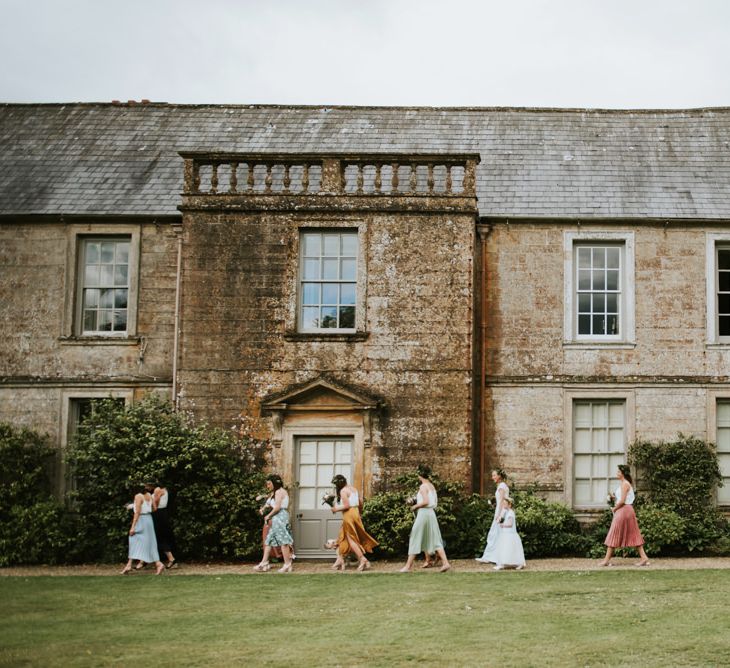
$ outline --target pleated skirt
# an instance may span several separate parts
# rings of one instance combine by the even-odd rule
[[[142,514],[138,519],[135,528],[135,534],[129,537],[129,547],[128,558],[136,560],[140,560],[147,563],[153,563],[159,561],[159,555],[153,521],[150,514]]]
[[[168,508],[159,508],[156,512],[152,513],[152,516],[157,542],[158,553],[175,552],[175,545],[174,536],[170,522]]]
[[[342,523],[337,540],[337,550],[339,555],[343,557],[352,552],[350,544],[350,540],[357,544],[364,553],[370,553],[379,543],[365,531],[358,507],[352,507],[342,512]]]
[[[443,542],[435,511],[431,508],[419,508],[410,535],[408,555],[416,555],[422,552],[430,554],[434,553],[438,549],[443,549]]]
[[[635,512],[632,505],[624,505],[615,512],[611,526],[604,542],[606,546],[615,548],[622,547],[637,547],[643,545],[644,541],[638,525]]]

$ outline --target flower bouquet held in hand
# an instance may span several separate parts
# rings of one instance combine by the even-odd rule
[[[331,508],[335,507],[334,506],[335,501],[336,497],[335,494],[325,494],[322,498],[322,505],[327,505]]]
[[[615,506],[616,498],[614,494],[610,492],[607,496],[607,502],[608,506],[612,508]]]

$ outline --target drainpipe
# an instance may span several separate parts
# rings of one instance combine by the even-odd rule
[[[490,224],[479,222],[476,227],[480,243],[480,255],[479,288],[480,308],[478,340],[479,347],[480,365],[478,400],[478,434],[479,468],[478,481],[480,494],[484,494],[484,477],[486,458],[486,426],[485,391],[487,363],[487,239],[492,228]]]
[[[177,238],[177,258],[174,321],[173,355],[172,366],[172,399],[174,410],[178,410],[179,406],[178,395],[178,380],[177,376],[178,372],[179,343],[180,317],[181,289],[181,270],[182,248],[182,225],[176,225],[173,228]]]

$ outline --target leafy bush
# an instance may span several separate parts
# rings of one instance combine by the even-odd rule
[[[50,465],[56,453],[38,433],[25,429],[16,429],[6,423],[0,423],[0,566],[19,564],[56,563],[72,558],[76,530],[72,518],[52,495],[49,474]]]
[[[629,459],[638,469],[653,506],[675,512],[684,521],[684,529],[675,549],[693,551],[708,549],[722,537],[726,523],[715,506],[714,491],[722,482],[716,451],[713,445],[699,439],[679,434],[677,440],[670,442],[658,442],[638,441],[629,446]],[[645,531],[641,521],[640,528]]]
[[[540,497],[531,489],[521,490],[513,489],[512,494],[518,530],[521,537],[526,557],[535,557],[562,556],[584,552],[587,543],[580,526],[572,511],[564,504],[546,501]]]
[[[645,550],[652,555],[658,555],[666,548],[679,545],[685,533],[686,527],[686,522],[679,514],[668,508],[651,503],[644,503],[636,511],[638,523],[645,542]]]
[[[182,415],[173,411],[169,403],[153,395],[128,407],[120,406],[112,400],[96,403],[92,414],[81,426],[67,458],[76,481],[75,503],[79,516],[84,558],[91,560],[118,560],[125,557],[127,549],[127,534],[131,518],[130,511],[124,508],[144,480],[155,480],[165,484],[171,491],[171,510],[178,551],[184,558],[205,560],[248,556],[260,550],[261,520],[257,513],[256,495],[263,487],[263,475],[255,471],[262,465],[263,443],[237,440],[229,433],[192,424]]]

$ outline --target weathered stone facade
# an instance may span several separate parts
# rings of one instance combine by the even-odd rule
[[[271,441],[271,465],[297,484],[297,438],[351,439],[354,478],[366,494],[418,461],[429,461],[440,474],[488,491],[490,468],[502,465],[519,485],[537,482],[547,494],[587,511],[599,507],[585,495],[608,483],[609,469],[634,438],[672,438],[679,431],[715,441],[730,425],[718,421],[730,398],[730,336],[718,333],[718,249],[730,248],[730,110],[617,112],[580,110],[319,108],[144,105],[3,105],[0,110],[0,418],[46,431],[63,447],[71,426],[74,401],[113,394],[130,402],[150,390],[165,392],[203,421]],[[300,332],[301,234],[310,231],[352,230],[357,235],[356,326],[346,331]],[[132,249],[128,330],[123,335],[84,336],[79,333],[79,247],[83,238],[129,238]],[[579,334],[577,252],[591,246],[620,249],[619,331],[596,337]]]

